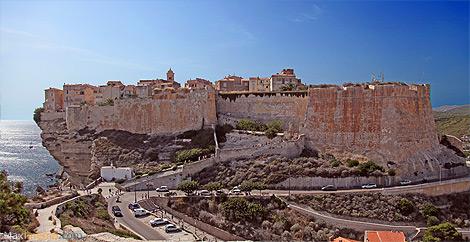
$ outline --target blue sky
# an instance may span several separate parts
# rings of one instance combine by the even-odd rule
[[[105,84],[109,80],[120,80],[126,84],[134,84],[140,79],[163,77],[170,67],[174,70],[176,81],[183,83],[190,78],[204,78],[213,82],[229,74],[235,74],[247,78],[251,76],[269,77],[285,68],[294,68],[298,77],[308,84],[359,82],[371,81],[371,73],[385,72],[385,81],[400,81],[431,84],[431,100],[433,106],[469,104],[469,2],[422,1],[418,2],[320,1],[182,1],[0,1],[0,89],[1,119],[31,119],[33,110],[44,102],[44,89],[51,87],[62,88],[63,83],[87,83],[95,85]]]

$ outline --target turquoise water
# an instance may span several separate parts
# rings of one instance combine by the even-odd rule
[[[8,180],[16,182],[22,182],[24,187],[23,193],[30,197],[36,195],[36,185],[39,185],[47,190],[47,185],[55,183],[49,178],[45,174],[55,173],[59,167],[58,163],[42,145],[42,141],[40,135],[41,131],[34,121],[24,120],[0,120],[0,170],[6,170],[8,173]]]

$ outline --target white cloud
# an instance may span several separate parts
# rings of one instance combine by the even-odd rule
[[[302,22],[306,20],[318,20],[323,13],[326,12],[322,8],[315,4],[312,4],[310,11],[307,12],[303,12],[299,17],[295,18],[291,18],[290,20],[294,22]]]

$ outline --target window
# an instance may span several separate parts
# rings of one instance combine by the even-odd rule
[[[223,85],[223,87],[227,87],[227,83],[224,82]]]
[[[282,84],[285,84],[285,82],[286,81],[282,80]]]
[[[55,93],[51,93],[50,97],[51,95],[51,97],[55,95],[52,95]]]
[[[252,89],[254,90],[255,89],[255,85],[253,83],[252,85]]]

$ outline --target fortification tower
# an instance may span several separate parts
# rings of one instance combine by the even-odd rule
[[[167,81],[172,81],[172,82],[176,81],[174,79],[174,73],[171,69],[171,67],[167,73]]]

